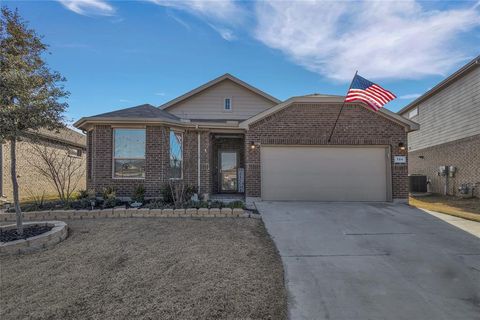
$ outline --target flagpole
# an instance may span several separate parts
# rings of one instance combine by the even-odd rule
[[[339,112],[333,127],[328,140],[328,143],[330,143],[332,137],[338,121],[344,106],[346,101],[345,102],[345,98]],[[348,90],[347,91],[347,96],[353,84],[353,80],[354,80],[358,72],[358,69],[355,73],[354,77],[353,77]]]

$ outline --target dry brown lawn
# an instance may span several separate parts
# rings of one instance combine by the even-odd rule
[[[1,257],[0,318],[4,320],[11,319],[286,319],[286,298],[281,260],[261,221],[254,219],[154,219],[131,218],[127,219],[106,219],[69,221],[70,235],[64,242],[49,250],[29,255]]]
[[[435,195],[420,197],[409,197],[409,204],[412,206],[447,214],[471,220],[480,222],[480,199],[478,198],[463,199],[449,196],[450,197]]]

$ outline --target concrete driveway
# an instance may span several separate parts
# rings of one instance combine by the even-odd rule
[[[262,214],[265,224],[280,252],[285,269],[287,288],[289,292],[289,313],[291,319],[409,319],[438,319],[455,320],[480,319],[480,239],[426,213],[408,206],[383,203],[320,203],[298,202],[258,202],[257,207]]]

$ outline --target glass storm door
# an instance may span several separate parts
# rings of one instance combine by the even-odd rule
[[[231,151],[220,151],[220,188],[222,192],[237,192],[237,152]]]

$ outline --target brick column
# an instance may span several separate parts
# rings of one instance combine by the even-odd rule
[[[166,139],[165,127],[159,126],[147,126],[146,131],[146,166],[145,181],[146,197],[160,197],[160,191],[165,181],[165,166],[168,165],[168,147]]]
[[[200,170],[201,176],[201,184],[199,192],[201,194],[211,194],[212,190],[212,181],[211,166],[213,158],[212,153],[212,138],[210,132],[205,131],[201,133],[201,142],[200,147],[201,155],[200,159],[201,161]]]
[[[112,177],[112,128],[108,125],[97,125],[94,127],[93,138],[93,146],[92,150],[93,162],[93,180],[93,188],[97,194],[101,192],[104,187],[111,185]]]

